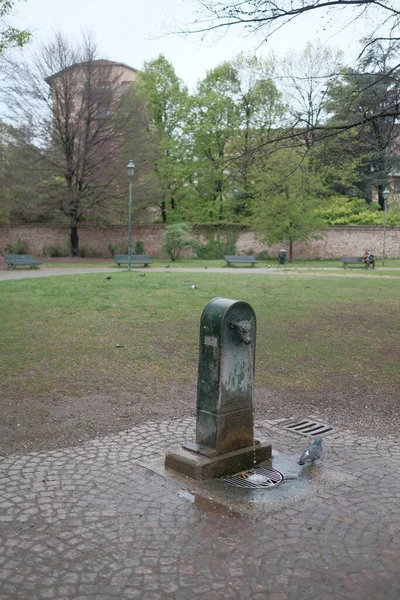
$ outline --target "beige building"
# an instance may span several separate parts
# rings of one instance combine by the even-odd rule
[[[139,73],[137,69],[121,63],[103,59],[73,64],[45,79],[51,89],[54,119],[61,118],[65,120],[66,111],[71,111],[71,116],[78,119],[83,112],[87,113],[87,109],[89,105],[94,118],[106,118],[112,115],[113,107],[118,104],[123,94],[130,89],[131,84],[135,81]]]

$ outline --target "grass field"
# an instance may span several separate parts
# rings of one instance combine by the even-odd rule
[[[0,290],[0,308],[3,325],[0,343],[2,379],[1,385],[24,394],[35,393],[47,394],[66,387],[75,395],[98,389],[111,390],[121,385],[136,390],[145,390],[150,397],[160,395],[171,381],[186,382],[196,380],[198,352],[198,329],[201,312],[208,301],[217,296],[239,299],[249,302],[256,312],[258,323],[256,372],[256,386],[276,385],[306,390],[332,386],[343,391],[358,378],[361,383],[377,390],[393,390],[398,382],[399,285],[397,280],[385,279],[302,276],[298,278],[279,276],[264,278],[251,276],[205,273],[147,273],[146,277],[123,271],[114,273],[108,282],[103,274],[97,274],[1,282]],[[195,282],[197,289],[189,288]]]
[[[0,317],[2,323],[0,341],[0,455],[65,447],[128,428],[139,422],[194,416],[195,412],[199,327],[202,310],[212,298],[219,296],[248,301],[257,314],[256,381],[254,401],[257,418],[301,417],[313,414],[336,427],[373,433],[398,432],[400,426],[399,399],[399,279],[332,272],[323,277],[314,271],[271,275],[215,273],[203,269],[194,273],[147,270],[144,278],[136,271],[112,270],[112,280],[107,280],[108,273],[85,274],[0,281]]]

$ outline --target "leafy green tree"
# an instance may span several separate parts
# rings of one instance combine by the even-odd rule
[[[0,179],[1,201],[0,221],[7,223],[17,222],[21,223],[45,221],[50,217],[49,205],[45,202],[49,199],[47,193],[47,183],[41,168],[41,153],[39,148],[33,144],[31,131],[26,127],[16,127],[0,122]]]
[[[187,193],[187,189],[184,185],[185,181],[185,154],[186,142],[183,132],[183,127],[188,111],[188,92],[186,87],[176,74],[172,64],[161,54],[157,59],[146,63],[135,86],[145,106],[147,119],[146,126],[154,151],[154,166],[152,174],[157,182],[159,205],[163,223],[167,222],[167,215],[176,210],[180,201]]]
[[[163,241],[163,251],[170,257],[172,261],[176,261],[179,257],[183,250],[191,247],[193,242],[191,235],[191,227],[185,223],[174,223],[174,224],[167,226]]]
[[[343,162],[356,156],[360,158],[360,165],[358,169],[358,188],[360,196],[364,197],[367,201],[371,201],[371,190],[373,185],[378,191],[378,200],[382,211],[384,206],[383,191],[387,184],[387,177],[390,172],[397,170],[400,164],[398,136],[397,126],[400,113],[389,109],[400,104],[400,73],[393,66],[398,54],[399,47],[385,48],[378,44],[367,52],[355,69],[345,68],[328,89],[326,106],[331,115],[328,126],[335,126],[344,128],[331,145],[332,150],[336,147],[336,155]],[[363,120],[363,126],[352,127]],[[381,118],[371,118],[377,114],[381,114]]]
[[[283,111],[279,93],[271,79],[273,65],[269,62],[240,56],[231,62],[225,62],[207,73],[206,77],[200,82],[193,100],[188,133],[192,143],[193,169],[191,185],[197,196],[192,201],[190,217],[199,221],[220,221],[242,218],[251,212],[251,203],[254,196],[254,171],[262,166],[269,152],[266,148],[267,142],[273,138],[275,127]]]
[[[297,241],[305,242],[314,236],[323,223],[321,217],[316,210],[329,197],[326,193],[321,176],[313,172],[310,168],[308,158],[303,149],[295,148],[291,149],[282,149],[273,154],[266,164],[264,172],[259,174],[256,184],[258,197],[252,221],[253,228],[270,244],[280,242],[287,242],[289,246],[289,262],[293,257],[293,244]]]
[[[229,207],[227,202],[228,182],[227,160],[230,152],[229,145],[240,126],[239,112],[234,100],[239,88],[239,83],[236,71],[230,63],[226,62],[208,72],[203,80],[199,84],[191,103],[191,111],[187,124],[186,131],[191,145],[190,150],[193,170],[188,182],[194,194],[194,201],[191,197],[187,217],[198,222],[223,220],[229,216]]]
[[[231,188],[231,211],[240,217],[245,217],[251,214],[253,200],[255,196],[254,181],[257,171],[264,168],[265,163],[274,147],[274,141],[276,137],[277,126],[281,124],[285,109],[281,99],[281,94],[272,80],[275,73],[275,66],[274,61],[240,55],[231,63],[237,74],[238,88],[234,99],[239,115],[239,127],[234,133],[228,149],[229,153],[228,169]]]
[[[21,47],[27,43],[30,39],[31,35],[28,31],[19,29],[8,24],[6,20],[16,3],[15,0],[0,0],[0,55],[8,48],[15,46]]]

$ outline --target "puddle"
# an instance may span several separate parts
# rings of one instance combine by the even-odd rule
[[[304,501],[315,492],[316,488],[327,483],[325,469],[319,465],[301,467],[297,464],[298,456],[291,454],[284,454],[275,451],[272,460],[264,462],[259,466],[278,470],[284,475],[284,479],[280,485],[276,486],[257,489],[249,489],[232,486],[221,480],[209,480],[202,483],[203,491],[213,497],[218,499],[232,510],[236,510],[243,515],[251,515],[262,518],[268,513],[273,512],[294,503]]]
[[[203,511],[229,517],[251,516],[262,520],[267,515],[296,503],[310,501],[321,490],[345,483],[354,477],[334,469],[332,464],[323,462],[312,465],[299,466],[297,462],[299,457],[299,453],[284,453],[274,450],[272,460],[261,463],[261,467],[276,469],[284,475],[284,480],[280,485],[261,489],[250,489],[240,488],[230,485],[219,479],[207,480],[193,480],[165,469],[163,457],[159,457],[151,463],[147,462],[145,467],[168,479],[172,480],[180,486],[179,497],[193,504]]]
[[[237,517],[237,518],[241,516],[240,514],[236,512],[230,507],[195,493],[190,492],[187,490],[183,489],[178,492],[178,496],[188,501],[204,511],[211,512],[222,516]]]

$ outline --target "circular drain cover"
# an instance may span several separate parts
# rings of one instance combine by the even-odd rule
[[[238,487],[257,490],[258,489],[264,489],[274,487],[282,483],[284,477],[282,473],[274,469],[258,467],[253,468],[253,469],[222,478],[223,481],[231,485]]]

